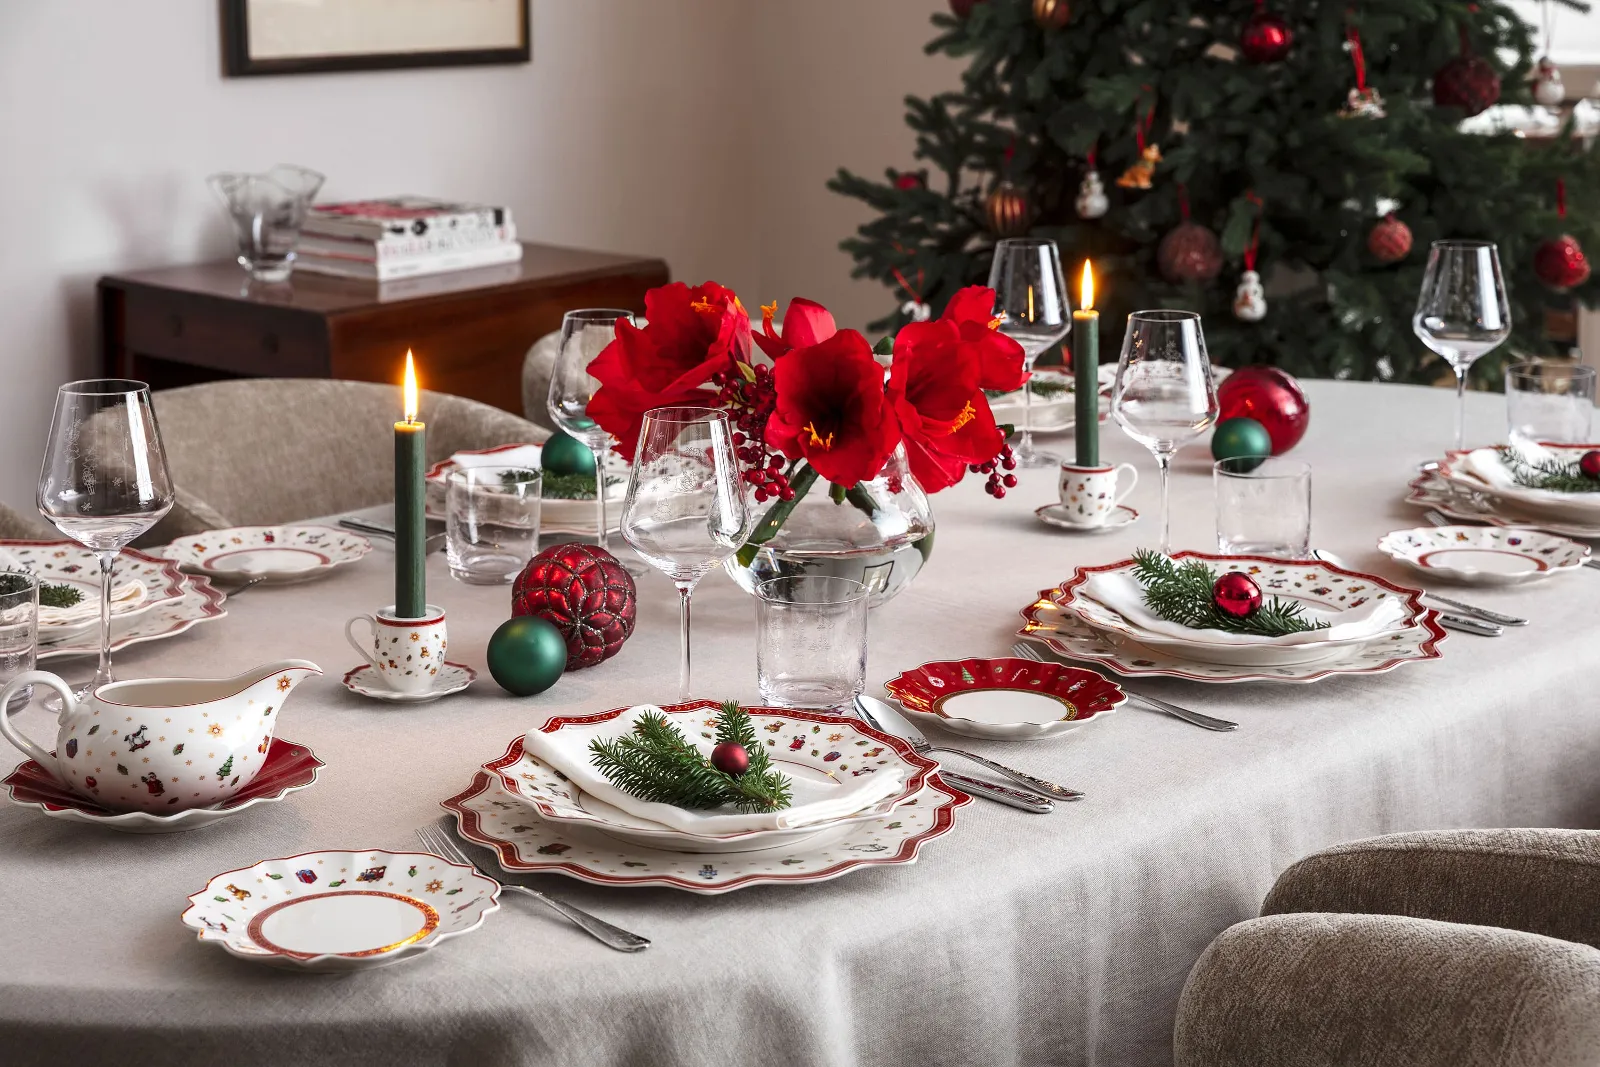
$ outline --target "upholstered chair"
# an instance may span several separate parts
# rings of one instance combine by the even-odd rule
[[[560,331],[554,331],[539,338],[530,348],[525,358],[522,373],[522,389],[524,416],[528,421],[553,430],[552,419],[548,411],[548,398],[550,383],[556,358],[559,351]]]
[[[1600,1054],[1600,831],[1515,829],[1398,834],[1341,845],[1309,856],[1285,870],[1265,900],[1261,917],[1233,926],[1213,941],[1193,968],[1181,998],[1175,1033],[1175,1065],[1186,1067],[1598,1067]]]
[[[41,518],[36,515],[24,515],[0,503],[0,538],[9,539],[56,539],[61,536]]]

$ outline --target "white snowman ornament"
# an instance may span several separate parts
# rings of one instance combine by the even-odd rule
[[[1242,275],[1233,300],[1233,312],[1238,319],[1248,322],[1257,322],[1263,319],[1267,312],[1267,302],[1259,274],[1253,270],[1245,270]]]
[[[1557,65],[1549,57],[1542,57],[1538,62],[1532,88],[1532,94],[1536,102],[1543,106],[1553,108],[1562,104],[1565,98],[1565,92],[1561,73]]]
[[[1096,219],[1104,216],[1110,207],[1101,178],[1097,170],[1091,169],[1084,176],[1075,203],[1076,211],[1079,217],[1085,219]]]
[[[931,317],[931,306],[918,300],[913,299],[903,303],[900,310],[911,322],[927,322]]]

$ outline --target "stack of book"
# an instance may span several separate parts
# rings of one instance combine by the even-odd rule
[[[516,262],[523,255],[509,209],[444,201],[414,196],[315,205],[309,209],[297,249],[295,268],[325,274],[381,281]]]

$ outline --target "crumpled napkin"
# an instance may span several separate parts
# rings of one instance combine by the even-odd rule
[[[77,624],[98,618],[100,613],[99,595],[97,591],[77,586],[84,595],[78,603],[67,609],[40,605],[38,624],[41,629]],[[114,585],[112,591],[112,614],[138,606],[146,600],[148,592],[141,580],[133,579]],[[31,571],[23,562],[7,549],[0,547],[0,570]],[[55,584],[47,577],[40,577],[41,584]]]

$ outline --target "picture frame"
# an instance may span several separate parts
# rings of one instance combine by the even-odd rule
[[[329,72],[525,63],[531,61],[531,0],[232,0],[219,0],[223,76],[244,77]]]

